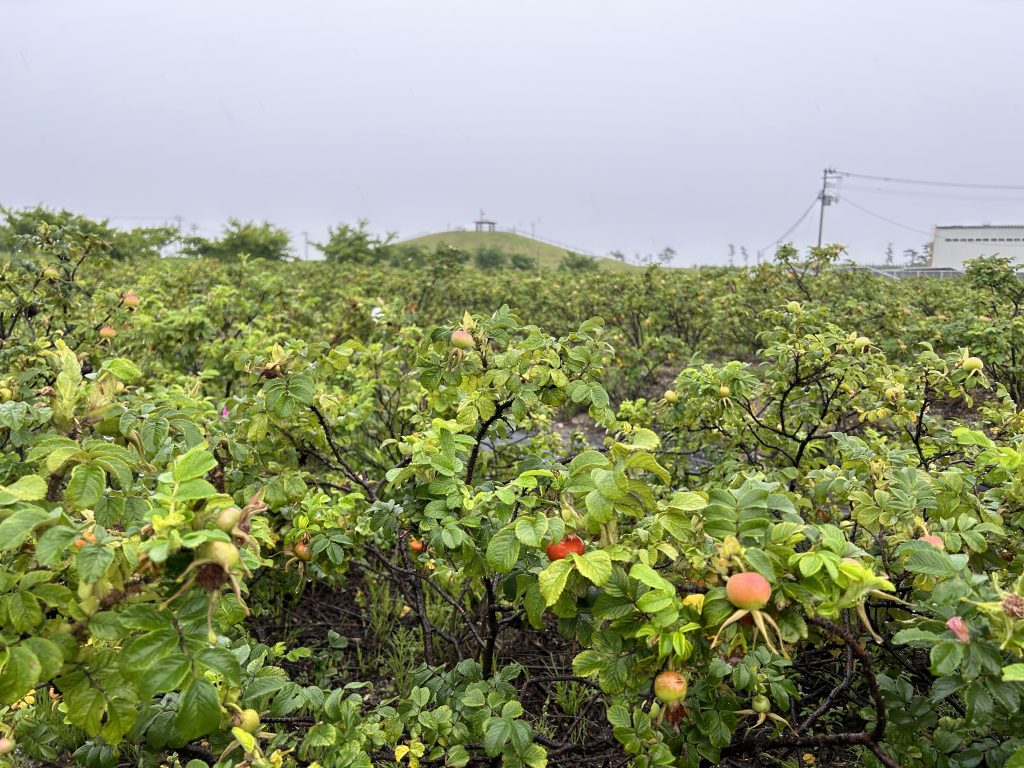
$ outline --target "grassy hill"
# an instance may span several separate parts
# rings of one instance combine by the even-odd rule
[[[539,266],[552,269],[557,268],[566,253],[566,249],[522,235],[504,232],[449,231],[430,234],[402,241],[401,244],[433,249],[440,245],[445,244],[472,254],[482,248],[496,248],[508,254],[522,254],[536,259]],[[597,258],[602,269],[630,269],[631,267],[613,259]]]

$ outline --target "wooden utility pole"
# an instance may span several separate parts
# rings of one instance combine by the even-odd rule
[[[819,227],[817,245],[820,248],[822,244],[823,234],[824,215],[825,207],[839,201],[836,196],[829,194],[829,183],[836,174],[835,170],[830,168],[826,168],[823,173],[823,180],[822,189],[819,195],[820,207]]]

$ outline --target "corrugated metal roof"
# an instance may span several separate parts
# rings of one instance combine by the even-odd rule
[[[1024,224],[1001,225],[977,224],[975,225],[935,225],[935,230],[956,229],[1024,229]]]

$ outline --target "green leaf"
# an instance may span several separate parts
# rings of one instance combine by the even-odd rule
[[[105,458],[97,458],[95,461],[96,465],[103,469],[116,483],[121,490],[129,490],[133,487],[134,477],[130,467],[125,463],[119,459]]]
[[[746,549],[743,554],[744,558],[753,569],[772,582],[776,581],[777,576],[773,565],[770,559],[762,550],[750,547]]]
[[[922,644],[926,646],[931,646],[939,640],[938,636],[933,633],[917,628],[908,628],[900,631],[895,634],[892,639],[893,644]]]
[[[208,498],[217,495],[218,491],[213,485],[203,478],[195,478],[184,482],[176,487],[173,494],[176,501],[182,501]]]
[[[1024,768],[1024,746],[1020,746],[1010,757],[1003,766],[1003,768]]]
[[[284,674],[276,673],[268,673],[259,675],[252,680],[244,689],[243,698],[245,705],[251,706],[258,702],[262,697],[279,690],[289,683],[288,679]]]
[[[657,434],[651,430],[646,428],[641,428],[636,430],[632,436],[630,447],[636,450],[651,451],[656,451],[660,444],[660,440]]]
[[[173,464],[172,475],[175,482],[180,484],[194,479],[203,477],[217,466],[217,461],[211,452],[207,450],[205,444],[192,449],[178,458]]]
[[[708,507],[708,501],[698,493],[685,491],[674,493],[668,506],[673,509],[683,511],[698,511]]]
[[[539,547],[548,529],[548,519],[542,514],[535,517],[522,517],[517,520],[515,524],[515,535],[521,543],[528,547]]]
[[[615,728],[631,728],[632,722],[628,708],[619,703],[617,703],[608,708],[607,713],[607,721]]]
[[[591,395],[591,388],[582,382],[577,381],[571,383],[567,389],[570,399],[575,403],[581,403]]]
[[[637,601],[637,607],[646,613],[655,614],[672,606],[674,601],[673,595],[659,590],[650,590],[640,597]]]
[[[957,641],[951,640],[943,640],[932,647],[930,655],[932,673],[937,676],[943,676],[952,674],[958,668],[963,656],[963,645]]]
[[[505,703],[502,708],[500,714],[502,718],[517,718],[522,716],[524,710],[521,704],[516,699]]]
[[[593,405],[599,408],[607,408],[609,404],[609,397],[607,391],[598,384],[593,384],[591,390],[591,401]]]
[[[107,568],[114,561],[114,553],[102,545],[95,543],[91,543],[79,550],[77,558],[77,567],[81,580],[87,583],[94,583],[102,577]]]
[[[1024,682],[1024,663],[1015,663],[1002,668],[1002,680],[1005,682]]]
[[[38,682],[42,668],[40,662],[32,651],[24,644],[20,644],[9,647],[7,660],[0,672],[0,704],[9,705],[23,698]]]
[[[468,752],[463,745],[456,745],[449,748],[445,759],[445,764],[446,768],[463,768],[468,764],[470,757]]]
[[[106,486],[106,476],[102,469],[96,466],[84,464],[74,466],[64,496],[70,508],[77,510],[92,508],[102,499]]]
[[[136,637],[126,644],[121,655],[121,665],[126,674],[132,674],[144,671],[179,647],[179,634],[172,628],[168,627],[145,633]]]
[[[64,663],[64,656],[59,646],[51,640],[40,637],[31,637],[26,639],[21,643],[32,652],[40,664],[40,681],[47,681],[59,675]]]
[[[799,568],[803,577],[808,577],[812,576],[820,570],[823,564],[821,557],[814,553],[806,553],[799,558]]]
[[[539,590],[539,586],[535,583],[529,586],[526,591],[523,598],[523,603],[529,620],[532,627],[539,630],[543,625],[543,614],[546,607],[545,601]]]
[[[580,574],[589,580],[596,586],[600,587],[606,584],[612,573],[612,560],[604,550],[593,550],[582,555],[572,555],[575,565]]]
[[[27,633],[41,623],[43,618],[42,610],[37,599],[30,592],[14,592],[7,597],[7,610],[11,627],[18,633]]]
[[[952,576],[956,574],[958,569],[948,554],[929,545],[923,545],[915,549],[908,557],[905,564],[906,569],[911,572],[934,576]]]
[[[123,608],[119,613],[119,621],[128,629],[153,630],[172,626],[170,614],[162,612],[157,606],[138,603]]]
[[[185,683],[191,672],[191,665],[188,658],[183,653],[174,653],[168,656],[161,658],[160,663],[152,666],[141,676],[140,693],[147,698],[159,693],[165,693],[177,690]]]
[[[603,454],[594,450],[587,450],[580,453],[573,458],[569,465],[569,470],[571,474],[575,474],[583,472],[596,467],[605,467],[609,466],[609,459]]]
[[[700,730],[707,735],[713,746],[718,747],[723,747],[730,743],[731,737],[731,731],[721,713],[716,710],[701,710],[697,719]]]
[[[819,528],[822,535],[822,541],[825,548],[840,555],[844,552],[847,545],[847,540],[841,529],[833,525],[824,525]]]
[[[335,745],[338,737],[337,731],[335,727],[328,723],[319,723],[308,730],[304,740],[304,745],[311,748],[318,747],[329,747]]]
[[[506,526],[493,536],[488,543],[486,554],[487,564],[502,574],[510,572],[519,558],[520,550],[520,542],[516,535],[515,526]]]
[[[606,660],[602,654],[594,650],[587,650],[578,654],[573,661],[573,671],[577,676],[584,677],[588,677],[598,673],[604,669],[606,665]]]
[[[538,582],[541,594],[545,601],[545,605],[549,607],[555,604],[564,590],[573,567],[573,563],[569,558],[554,561],[538,575]]]
[[[521,753],[521,758],[528,768],[547,768],[548,764],[548,756],[545,748],[539,744],[535,743],[529,743]]]
[[[167,419],[157,417],[155,418],[147,418],[143,424],[140,433],[145,449],[154,453],[158,451],[168,437],[170,426]]]
[[[47,491],[47,483],[43,478],[37,475],[28,475],[20,478],[12,485],[0,488],[0,506],[9,503],[1,499],[8,494],[21,501],[37,501],[45,498]]]
[[[486,720],[484,724],[484,734],[483,743],[485,751],[488,756],[494,757],[501,753],[502,748],[508,741],[511,735],[511,722],[501,717],[491,717]]]
[[[121,381],[129,383],[142,377],[142,370],[131,361],[125,358],[115,358],[104,362],[103,366],[103,370],[108,370]]]
[[[241,668],[237,657],[229,649],[222,647],[206,647],[199,651],[195,657],[198,662],[207,668],[213,670],[222,676],[230,687],[239,687],[241,678]]]
[[[585,498],[585,502],[591,521],[601,524],[609,522],[614,518],[615,511],[613,503],[596,489],[589,492]]]
[[[461,696],[461,702],[464,707],[473,708],[480,708],[486,706],[486,700],[483,691],[476,687],[471,687]]]
[[[288,377],[288,387],[291,397],[299,403],[303,405],[310,405],[313,401],[315,393],[315,383],[311,376],[307,374],[299,374]]]
[[[98,735],[102,727],[102,722],[106,713],[107,703],[101,691],[92,687],[82,671],[76,671],[58,681],[67,710],[67,716],[71,723],[82,728],[89,734]]]
[[[990,448],[994,447],[993,441],[986,435],[983,432],[971,430],[965,427],[958,427],[952,430],[951,434],[957,441],[961,445],[970,445]]]
[[[87,454],[76,444],[58,447],[47,455],[46,465],[47,471],[51,474],[57,474],[73,457],[77,460],[87,457]]]
[[[29,537],[35,527],[49,518],[49,513],[36,507],[23,507],[8,517],[0,526],[0,551],[10,550],[19,548]]]
[[[263,389],[267,410],[280,418],[285,418],[291,415],[298,405],[308,405],[312,403],[315,392],[315,386],[312,378],[305,374],[299,374],[282,379],[278,379],[268,382]]]
[[[631,568],[629,574],[630,577],[654,589],[673,594],[675,593],[675,586],[670,582],[658,574],[654,569],[647,565],[642,563],[636,563]]]
[[[623,464],[626,468],[643,470],[649,472],[657,477],[665,484],[669,484],[671,480],[671,476],[665,468],[661,466],[653,456],[646,453],[638,452],[630,455]]]
[[[181,699],[178,711],[174,718],[174,728],[182,739],[188,742],[219,729],[221,710],[216,690],[212,684],[202,678],[194,678]]]
[[[620,469],[611,470],[603,469],[595,469],[590,473],[598,492],[607,499],[611,501],[621,500],[626,496],[628,481]]]

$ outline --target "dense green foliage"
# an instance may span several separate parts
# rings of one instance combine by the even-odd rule
[[[840,249],[824,248],[801,260],[789,249],[756,270],[479,272],[448,248],[421,255],[416,271],[366,265],[339,254],[340,264],[207,259],[131,259],[112,268],[111,238],[70,221],[36,224],[0,262],[0,765],[171,766],[569,765],[854,764],[939,768],[1024,765],[1024,559],[1024,422],[1013,400],[1024,392],[1022,290],[1005,261],[979,260],[965,280],[891,282],[832,268]],[[756,589],[741,597],[731,577],[743,571]],[[472,344],[452,345],[455,330],[471,333]],[[555,546],[572,534],[583,546]]]
[[[286,261],[291,257],[289,232],[266,222],[261,223],[247,222],[232,218],[226,223],[220,237],[212,239],[194,235],[183,239],[183,252],[187,255],[234,261],[245,257],[269,261]]]
[[[381,238],[368,231],[368,221],[360,219],[355,226],[344,224],[329,228],[327,241],[323,243],[312,243],[328,262],[341,262],[373,265],[388,261],[388,246],[393,239],[391,235]]]
[[[103,241],[105,253],[114,260],[124,260],[131,258],[160,256],[163,250],[178,238],[177,228],[168,226],[140,227],[125,231],[115,228],[106,221],[95,221],[65,210],[57,211],[41,207],[25,209],[7,209],[0,207],[0,253],[14,252],[31,243],[39,234],[41,225],[45,224],[52,232],[74,231],[79,238],[88,237],[93,242]]]

